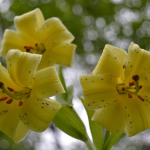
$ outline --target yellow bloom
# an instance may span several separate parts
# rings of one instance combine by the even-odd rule
[[[47,19],[45,22],[42,12],[37,7],[37,9],[19,16],[15,17],[14,22],[17,31],[9,30],[8,29],[5,31],[1,49],[0,54],[1,56],[5,57],[10,49],[18,49],[22,51],[23,52],[27,52],[31,53],[42,54],[43,56],[38,68],[39,69],[51,66],[51,65],[58,64],[66,66],[71,66],[73,58],[76,45],[69,43],[72,42],[74,38],[73,36],[66,28],[58,18],[53,18]]]
[[[17,50],[10,50],[8,53],[6,58],[8,71],[0,64],[0,130],[16,142],[20,141],[26,136],[30,129],[37,132],[41,132],[46,129],[61,107],[61,104],[56,101],[49,99],[48,98],[57,94],[63,93],[64,89],[60,81],[54,66],[50,67],[37,71],[36,70],[41,60],[42,56],[37,54],[31,54]]]
[[[150,83],[150,53],[142,49],[138,45],[131,43],[128,50],[128,54],[124,50],[114,47],[110,45],[106,45],[98,63],[92,74],[93,75],[84,75],[80,77],[80,81],[83,88],[83,92],[86,106],[90,109],[95,109],[96,111],[92,119],[93,120],[98,123],[104,127],[108,130],[117,135],[121,134],[125,128],[125,130],[128,136],[132,136],[146,129],[150,128]]]

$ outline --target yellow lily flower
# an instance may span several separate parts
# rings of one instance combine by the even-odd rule
[[[53,119],[61,107],[61,104],[58,102],[47,98],[64,92],[64,89],[60,81],[54,66],[50,67],[37,71],[36,70],[41,60],[42,55],[26,53],[27,52],[22,52],[18,50],[10,50],[8,53],[6,58],[8,71],[0,63],[0,130],[4,133],[14,141],[19,142],[27,135],[30,129],[37,132],[41,132],[45,130]]]
[[[92,120],[98,123],[114,134],[117,135],[121,134],[125,128],[127,136],[133,136],[138,133],[149,128],[150,128],[150,83],[150,70],[149,66],[150,62],[150,53],[142,49],[137,45],[133,43],[130,44],[127,54],[126,51],[110,45],[106,45],[98,63],[92,74],[93,75],[84,75],[80,77],[80,80],[83,90],[84,97],[87,108],[96,110]]]
[[[55,64],[59,64],[65,66],[71,66],[76,46],[76,45],[69,43],[73,41],[74,37],[66,28],[58,18],[52,18],[45,20],[44,19],[43,15],[40,9],[36,9],[30,12],[24,14],[20,16],[16,16],[14,19],[14,23],[17,30],[18,31],[15,31],[7,29],[4,33],[0,54],[2,57],[6,57],[7,53],[10,49],[18,49],[22,51],[22,52],[26,52],[38,54],[42,54],[43,56],[41,61],[38,67],[38,70],[42,68],[48,67]]]

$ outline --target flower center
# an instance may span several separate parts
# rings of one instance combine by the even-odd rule
[[[45,52],[45,50],[46,50],[44,45],[43,44],[39,44],[37,43],[33,46],[24,46],[24,47],[26,50],[26,52],[38,54],[41,54]]]
[[[6,88],[2,82],[0,82],[0,89],[2,89],[2,92],[6,94],[7,96],[0,98],[0,101],[5,101],[5,99],[7,104],[11,104],[15,98],[15,100],[19,100],[19,105],[18,103],[19,106],[23,105],[22,99],[23,100],[29,97],[31,92],[31,89],[26,88],[23,90],[18,91],[14,91],[12,88],[8,87]]]
[[[138,79],[139,81],[139,76],[137,75],[133,75],[135,76],[132,76],[133,81],[128,84],[123,83],[121,84],[117,84],[116,88],[119,95],[120,94],[128,94],[128,97],[131,98],[132,98],[132,95],[137,95],[138,96],[139,99],[143,101],[145,100],[140,96],[136,94],[138,94],[139,91],[142,87],[142,85],[139,85]]]

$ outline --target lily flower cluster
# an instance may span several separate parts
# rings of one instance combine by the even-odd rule
[[[36,9],[32,11],[17,17],[16,16],[14,21],[17,31],[9,30],[5,31],[1,49],[0,50],[0,55],[6,57],[7,69],[0,64],[0,130],[8,136],[15,142],[19,142],[24,139],[30,130],[41,132],[45,130],[61,108],[62,105],[57,101],[48,98],[65,92],[56,71],[54,64],[57,64],[65,66],[71,66],[76,46],[71,43],[74,38],[58,18],[51,18],[45,21],[40,9]],[[150,62],[150,53],[140,48],[137,44],[131,43],[127,52],[119,48],[110,45],[106,45],[98,63],[96,67],[91,75],[81,75],[80,80],[83,90],[85,106],[89,109],[96,110],[92,120],[98,123],[114,134],[119,135],[125,130],[128,136],[133,136],[138,133],[149,128],[150,128],[150,94],[149,92],[150,86],[149,82],[150,78],[150,70],[149,66]]]
[[[7,29],[4,34],[4,37],[2,43],[2,47],[0,53],[1,56],[6,57],[7,53],[10,49],[18,49],[23,52],[25,52],[37,54],[43,54],[42,59],[38,67],[38,70],[43,68],[48,67],[51,65],[57,64],[71,67],[76,45],[69,43],[74,40],[74,36],[70,33],[58,18],[52,18],[45,20],[44,19],[43,15],[40,9],[38,9],[38,8],[34,10],[24,14],[20,16],[16,16],[14,19],[14,23],[17,30],[17,31]]]
[[[150,95],[149,91],[150,87],[149,81],[150,77],[150,66],[149,68],[150,60],[150,53],[142,49],[137,45],[132,42],[128,49],[128,53],[125,51],[116,47],[110,45],[106,45],[98,63],[91,75],[84,75],[80,77],[80,81],[83,89],[85,104],[88,109],[92,109],[96,110],[92,120],[98,123],[104,127],[108,130],[116,135],[121,134],[125,129],[127,136],[133,136],[138,133],[149,128],[150,128]]]
[[[27,13],[20,16],[15,17],[15,26],[17,31],[10,30],[6,30],[4,34],[4,38],[2,42],[2,46],[0,52],[1,56],[6,57],[7,69],[5,69],[0,63],[0,130],[4,133],[14,141],[19,143],[28,134],[29,130],[40,132],[44,131],[49,125],[62,106],[59,102],[55,100],[49,99],[49,97],[66,92],[63,87],[57,74],[54,64],[58,64],[66,66],[71,66],[76,45],[70,43],[74,38],[73,36],[66,28],[58,18],[52,18],[45,21],[40,9],[36,9],[32,11]]]

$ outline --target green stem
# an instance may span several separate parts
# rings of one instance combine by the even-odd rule
[[[89,150],[96,150],[95,147],[89,138],[89,136],[86,141],[85,142],[85,143]]]
[[[104,144],[108,138],[110,134],[110,133],[107,129],[105,133]]]

